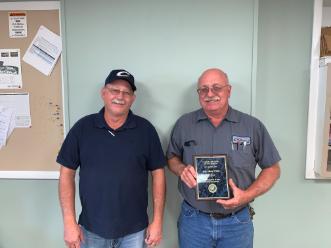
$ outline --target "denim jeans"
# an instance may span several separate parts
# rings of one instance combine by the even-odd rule
[[[253,248],[253,240],[254,230],[252,221],[247,207],[240,211],[226,218],[218,219],[211,217],[207,214],[203,213],[189,205],[184,201],[182,205],[181,211],[178,222],[178,235],[180,248]]]
[[[144,243],[145,235],[145,230],[140,231],[136,233],[130,234],[121,238],[113,239],[106,239],[99,236],[98,235],[88,231],[83,227],[81,227],[82,231],[83,231],[84,239],[83,243],[81,244],[81,248],[144,248],[145,246],[145,241]]]

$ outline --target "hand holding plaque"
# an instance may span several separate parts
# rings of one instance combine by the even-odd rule
[[[227,159],[226,155],[195,155],[194,158],[194,165],[196,170],[197,176],[197,185],[196,189],[197,193],[197,199],[200,200],[226,199],[230,198],[230,194],[228,182],[227,167]]]

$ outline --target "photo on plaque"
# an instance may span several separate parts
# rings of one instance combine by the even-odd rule
[[[227,155],[198,155],[194,157],[194,163],[197,175],[197,189],[196,187],[197,195],[197,200],[226,199],[230,198],[230,194],[228,182],[227,167]]]

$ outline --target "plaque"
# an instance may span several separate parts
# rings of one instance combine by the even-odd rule
[[[227,155],[195,155],[194,158],[194,163],[197,175],[197,185],[196,189],[197,193],[197,199],[200,200],[227,199],[230,198],[230,194],[228,182],[227,167]]]

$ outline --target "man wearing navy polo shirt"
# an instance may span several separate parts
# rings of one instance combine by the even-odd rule
[[[197,90],[200,104],[202,108],[182,116],[176,123],[172,132],[167,152],[168,162],[170,170],[179,177],[179,190],[184,200],[182,204],[178,225],[179,244],[181,248],[204,248],[208,247],[223,248],[253,248],[253,229],[252,218],[253,212],[249,205],[251,201],[269,190],[280,176],[280,169],[279,165],[280,157],[264,125],[258,119],[229,107],[229,100],[231,89],[227,75],[219,69],[213,68],[203,72],[199,79]],[[207,200],[196,200],[196,194],[197,176],[193,161],[194,156],[211,156],[218,155],[226,157],[229,182],[233,197],[229,199]],[[207,188],[212,193],[216,192],[217,185],[211,183]],[[255,179],[255,171],[257,163],[262,170]]]
[[[111,71],[101,91],[101,96],[104,102],[104,106],[99,113],[86,116],[79,120],[71,129],[65,139],[56,161],[60,164],[59,196],[63,215],[64,227],[64,239],[67,246],[71,248],[116,248],[140,248],[147,245],[152,247],[158,245],[162,237],[162,229],[165,195],[165,183],[164,166],[166,162],[164,156],[158,135],[152,124],[145,119],[133,114],[130,108],[136,97],[134,93],[136,89],[133,76],[125,70],[120,69]],[[79,166],[79,192],[82,210],[77,224],[75,210],[75,174]],[[153,216],[151,223],[148,222],[147,210],[148,198],[148,172],[152,174]]]

